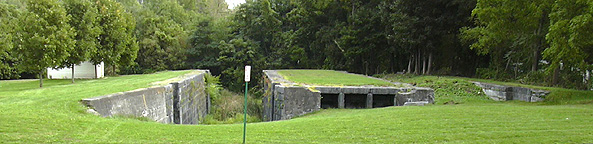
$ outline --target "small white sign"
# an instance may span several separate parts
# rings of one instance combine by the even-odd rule
[[[251,66],[245,66],[245,82],[249,82],[250,80],[250,78]]]

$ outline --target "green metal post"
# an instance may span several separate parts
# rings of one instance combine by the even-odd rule
[[[244,121],[243,136],[243,144],[245,144],[246,136],[246,127],[247,111],[247,100],[248,86],[248,82],[245,82],[245,94],[244,98],[245,96],[244,109]]]

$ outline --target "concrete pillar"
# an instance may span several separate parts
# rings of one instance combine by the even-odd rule
[[[372,93],[368,93],[367,96],[366,104],[366,108],[373,108],[373,94]]]
[[[338,98],[338,108],[344,108],[345,106],[345,94],[343,93],[339,93]]]
[[[398,106],[398,101],[397,100],[399,95],[397,94],[396,93],[393,100],[394,104],[393,106]]]
[[[175,83],[169,83],[172,84],[173,92],[173,123],[176,124],[182,124],[181,113],[180,108],[180,104],[179,87],[179,83],[177,82],[173,82]]]

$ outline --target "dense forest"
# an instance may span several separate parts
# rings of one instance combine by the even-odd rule
[[[232,90],[240,90],[242,85],[243,65],[252,65],[256,75],[261,75],[261,69],[334,69],[369,75],[389,73],[402,73],[420,75],[441,75],[464,76],[579,89],[592,89],[590,78],[593,61],[590,56],[593,52],[593,2],[586,0],[557,1],[551,0],[518,1],[514,0],[371,0],[364,1],[340,0],[307,1],[303,0],[250,0],[230,11],[223,0],[1,0],[0,7],[0,79],[32,78],[42,76],[46,67],[59,68],[70,67],[83,61],[96,63],[105,62],[113,74],[126,74],[149,73],[164,70],[191,69],[209,69],[215,75],[220,75],[222,83]]]

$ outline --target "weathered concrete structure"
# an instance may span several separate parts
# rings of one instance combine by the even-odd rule
[[[546,95],[550,93],[548,91],[532,89],[528,88],[518,87],[506,86],[487,83],[475,82],[473,83],[481,87],[484,93],[492,99],[498,101],[518,100],[528,102],[539,102],[544,100]]]
[[[207,115],[210,105],[209,96],[205,91],[205,80],[204,75],[210,72],[206,70],[196,70],[196,71],[186,75],[168,80],[158,83],[166,83],[163,85],[123,92],[93,98],[83,99],[81,102],[102,116],[106,117],[115,116],[122,116],[145,117],[161,123],[188,124],[197,124]]]
[[[285,120],[294,117],[317,111],[323,108],[371,108],[393,106],[403,106],[410,101],[410,106],[412,102],[423,103],[414,105],[423,105],[429,103],[434,103],[434,90],[427,88],[413,87],[407,84],[396,83],[402,87],[355,86],[320,86],[304,85],[291,82],[285,79],[275,70],[264,70],[264,86],[263,111],[263,119],[266,121]]]

